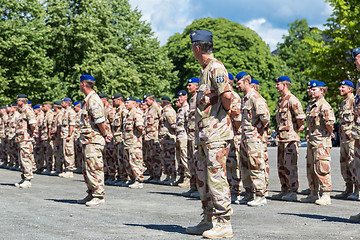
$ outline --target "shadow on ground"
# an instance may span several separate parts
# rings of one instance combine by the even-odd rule
[[[15,184],[13,183],[0,183],[1,186],[10,186],[15,187]]]
[[[280,213],[278,214],[285,215],[296,216],[305,218],[321,220],[327,222],[332,222],[353,223],[348,220],[350,219],[344,218],[336,217],[320,215],[312,214],[305,214],[287,213]],[[354,223],[357,224],[359,223]]]
[[[46,199],[44,200],[51,201],[62,203],[74,204],[78,204],[77,201],[78,200],[68,199]]]
[[[149,229],[162,231],[166,232],[177,233],[187,234],[185,228],[181,226],[177,225],[166,225],[148,224],[123,224],[127,226],[143,227]]]
[[[180,194],[182,193],[168,192],[148,192],[151,193],[164,195],[168,195],[177,196],[184,197]]]

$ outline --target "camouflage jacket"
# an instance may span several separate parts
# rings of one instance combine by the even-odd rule
[[[20,113],[17,111],[13,112],[15,113],[9,114],[8,115],[8,119],[6,131],[5,133],[7,137],[7,139],[14,139],[16,134],[16,130],[18,118],[20,117]]]
[[[276,114],[276,119],[278,124],[277,127],[277,135],[279,142],[301,141],[298,133],[299,127],[297,123],[297,120],[306,118],[306,115],[304,114],[302,106],[299,100],[289,91],[286,95],[282,97],[278,100]]]
[[[5,119],[6,121],[5,116],[1,116],[0,119],[0,138],[5,138],[5,123],[6,125]]]
[[[229,83],[228,74],[223,64],[211,55],[207,60],[205,67],[201,69],[199,85],[197,91],[195,120],[196,118],[195,145],[206,144],[214,142],[220,142],[233,139],[234,134],[231,120],[223,107],[220,96],[226,92],[231,91],[231,87]]]
[[[232,100],[229,111],[233,126],[235,136],[234,137],[238,138],[240,141],[241,137],[241,125],[238,130],[237,128],[236,130],[235,123],[239,125],[241,124],[242,118],[242,99],[239,95],[238,93],[237,93],[233,90],[231,90],[232,94]]]
[[[17,120],[16,125],[16,135],[15,140],[16,142],[33,141],[33,135],[30,128],[30,125],[34,124],[38,123],[37,122],[34,111],[33,110],[28,104],[25,104],[20,110],[20,114]]]
[[[190,99],[189,104],[189,109],[187,113],[186,114],[186,129],[188,137],[188,140],[194,141],[195,139],[195,122],[196,102],[196,94]]]
[[[115,109],[115,113],[113,123],[112,122],[113,135],[116,143],[120,143],[123,139],[123,124],[128,112],[128,110],[126,109],[124,104],[121,105]]]
[[[183,106],[179,108],[176,117],[176,138],[179,140],[187,140],[187,135],[185,127],[186,119],[186,115],[189,110],[189,104],[186,102],[184,102]]]
[[[50,130],[50,135],[52,140],[55,140],[58,136],[58,131],[60,130],[59,126],[61,126],[63,115],[63,111],[61,110],[59,111],[54,113],[54,115],[53,119],[51,123]]]
[[[70,129],[70,126],[74,126],[76,125],[75,121],[76,117],[76,113],[72,107],[70,105],[69,107],[65,109],[64,114],[62,119],[61,128],[61,138],[65,138],[68,137]],[[74,130],[72,133],[73,136],[74,132]]]
[[[144,127],[143,122],[144,122],[143,118],[143,114],[141,110],[136,107],[134,107],[134,108],[127,112],[123,125],[123,129],[124,147],[126,148],[133,147],[131,148],[136,147],[141,148],[142,146],[142,131],[138,131],[138,127]]]
[[[38,114],[35,113],[36,120],[37,122],[35,126],[34,133],[33,131],[33,136],[36,141],[39,140],[40,140],[40,134],[39,129],[44,119],[44,113],[41,109]]]
[[[158,140],[159,122],[160,117],[161,115],[161,111],[159,106],[155,101],[152,106],[150,106],[147,112],[145,120],[145,128],[146,134],[143,138],[147,141],[154,139],[154,140]]]
[[[45,141],[49,140],[49,133],[54,116],[54,113],[50,110],[46,112],[42,122],[41,123],[39,127],[39,133],[40,139],[41,141]]]
[[[351,94],[351,96],[345,99],[341,102],[341,105],[339,110],[340,134],[340,140],[345,143],[354,140],[353,135],[352,137],[352,132],[354,125],[354,108],[355,98],[353,94]]]
[[[360,97],[358,94],[355,98],[354,107],[354,124],[352,134],[354,139],[360,139]]]
[[[7,134],[6,133],[8,130],[8,116],[7,114],[2,116],[1,115],[2,132],[0,134],[1,134],[0,137],[2,138],[6,138]]]
[[[176,111],[170,106],[172,105],[168,105],[164,107],[163,108],[161,114],[160,122],[159,127],[159,135],[161,139],[167,136],[171,138],[176,139]]]
[[[111,105],[109,103],[109,105],[105,107],[105,127],[107,135],[113,137],[112,127],[111,126],[114,120],[115,112],[115,108]]]
[[[307,108],[306,114],[307,118],[306,118],[308,130],[307,133],[308,143],[315,147],[319,147],[322,143],[323,147],[332,147],[331,136],[330,132],[326,129],[326,125],[333,125],[335,118],[333,110],[329,104],[324,97],[320,97],[318,100],[312,99]]]
[[[251,88],[248,93],[244,96],[243,100],[242,113],[242,139],[264,142],[267,142],[267,135],[268,125],[270,121],[270,115],[268,107],[266,102],[262,96],[255,90]]]
[[[81,118],[80,123],[80,140],[82,144],[98,144],[105,145],[105,140],[96,124],[105,122],[105,112],[104,105],[100,98],[95,92],[96,91],[91,91],[84,100],[84,104],[82,110]]]
[[[79,112],[75,112],[76,116],[75,117],[74,134],[74,139],[76,139],[74,140],[79,139],[80,135],[80,125],[81,111],[82,113],[81,108]]]

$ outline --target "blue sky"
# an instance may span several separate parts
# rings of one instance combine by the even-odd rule
[[[177,32],[182,33],[185,27],[193,22],[193,20],[207,17],[211,17],[215,18],[222,17],[241,24],[250,28],[258,33],[266,43],[270,46],[271,50],[275,50],[277,42],[282,42],[282,36],[287,34],[288,24],[297,19],[307,19],[310,26],[323,29],[323,25],[330,16],[332,10],[328,3],[323,0],[221,0],[139,0],[129,0],[132,8],[136,7],[142,12],[143,18],[141,19],[150,22],[156,37],[160,40],[161,45],[165,44],[168,38]]]

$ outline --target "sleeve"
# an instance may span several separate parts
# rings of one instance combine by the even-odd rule
[[[300,102],[297,98],[293,97],[292,99],[291,97],[289,104],[290,102],[290,106],[293,111],[295,115],[295,118],[298,119],[305,119],[306,117],[306,115],[304,114],[302,106]]]
[[[137,112],[136,110],[135,117],[135,126],[137,127],[144,126],[144,122],[143,115],[139,110]]]
[[[89,114],[93,117],[95,125],[96,124],[97,124],[105,122],[104,106],[103,105],[101,101],[101,103],[96,101],[90,101],[89,104],[89,111],[88,109]]]
[[[332,125],[335,121],[335,117],[334,112],[330,105],[325,104],[322,106],[321,113],[322,111],[322,116],[325,122],[325,125]]]
[[[211,75],[212,83],[213,85],[218,92],[218,94],[219,96],[225,92],[227,92],[231,90],[231,88],[229,84],[228,74],[224,66],[219,63],[215,62],[213,68],[212,72],[211,70],[212,77]]]
[[[30,125],[32,124],[36,124],[37,122],[35,114],[33,110],[31,109],[29,109],[26,113],[26,117]]]
[[[262,122],[266,122],[270,121],[270,114],[266,103],[263,99],[259,97],[258,99],[257,97],[254,103],[256,114],[259,115],[260,119]]]
[[[69,125],[71,126],[75,126],[76,124],[76,114],[74,110],[70,110],[69,115]]]

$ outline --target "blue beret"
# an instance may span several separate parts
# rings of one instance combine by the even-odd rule
[[[31,102],[32,101],[28,100],[28,104],[31,104]],[[26,96],[26,98],[27,98],[27,97]]]
[[[228,73],[228,76],[230,80],[234,80],[234,76],[230,73]]]
[[[311,87],[323,87],[327,85],[323,82],[319,81],[314,81],[311,85]]]
[[[249,84],[254,84],[259,85],[259,82],[255,79],[251,79],[251,83]]]
[[[177,96],[186,96],[187,94],[185,90],[180,90],[177,94]]]
[[[18,104],[15,103],[11,104],[11,106],[18,106],[16,105]]]
[[[40,106],[39,105],[35,105],[34,107],[33,105],[33,109],[40,109]]]
[[[211,42],[213,42],[213,35],[211,31],[207,30],[197,30],[190,33],[191,43],[198,41]]]
[[[307,86],[309,86],[309,87],[315,82],[317,82],[317,80],[309,80],[311,81],[307,82]]]
[[[73,104],[73,106],[75,106],[81,103],[79,101],[75,101]]]
[[[141,100],[137,99],[136,100],[137,103],[141,103]]]
[[[243,78],[244,76],[248,75],[246,72],[242,71],[243,72],[239,72],[236,76],[235,78],[239,80]]]
[[[130,97],[125,98],[125,101],[135,101],[136,103],[136,99],[134,97],[130,96]]]
[[[142,103],[145,103],[145,100],[143,100]]]
[[[95,78],[93,76],[89,75],[83,75],[81,76],[80,77],[80,82],[86,80],[96,81],[95,80]]]
[[[190,78],[188,81],[188,83],[199,83],[199,78],[193,77],[194,78]]]
[[[277,82],[280,82],[287,81],[291,83],[291,79],[289,77],[285,76],[280,76],[282,77],[277,78]]]
[[[62,101],[66,101],[71,102],[72,101],[71,98],[65,97],[67,98],[63,98]]]
[[[354,59],[360,52],[360,47],[356,47],[358,48],[355,48],[352,52]]]
[[[354,87],[354,85],[351,81],[347,80],[343,81],[342,80],[339,84],[339,86],[344,85],[351,87]]]

